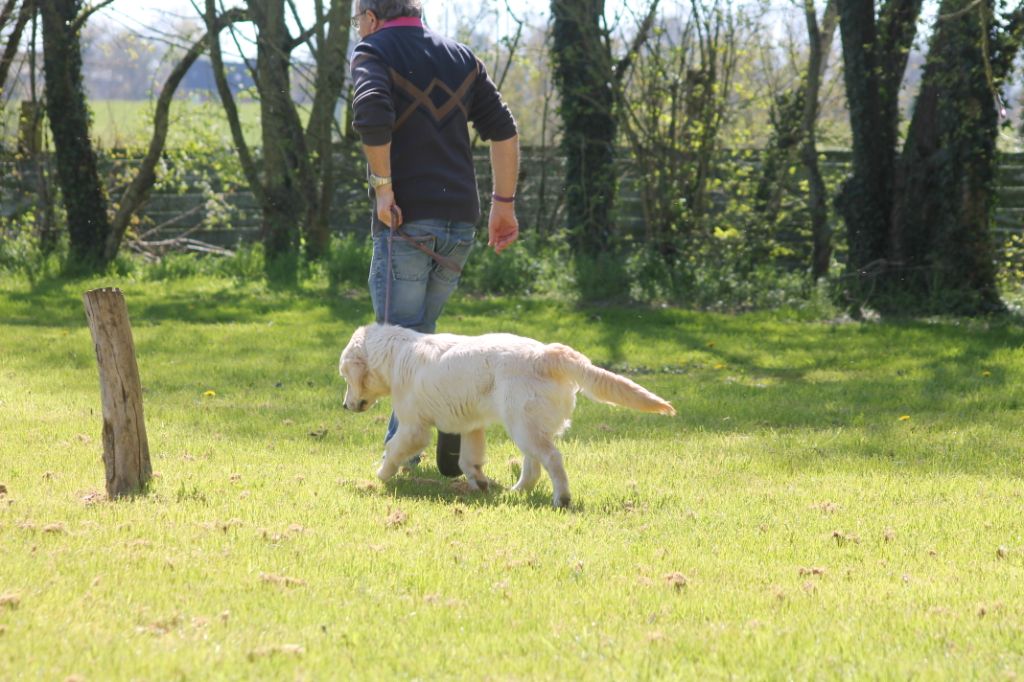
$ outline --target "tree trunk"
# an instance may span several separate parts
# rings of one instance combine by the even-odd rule
[[[326,19],[326,32],[321,28],[318,33],[316,89],[306,133],[308,149],[315,155],[316,172],[318,176],[319,194],[316,201],[316,207],[306,228],[306,256],[308,260],[317,260],[327,253],[330,236],[330,216],[334,192],[334,156],[332,143],[335,108],[341,97],[347,71],[346,64],[350,33],[348,20],[352,12],[352,0],[331,0]]]
[[[813,282],[828,275],[832,252],[832,231],[829,224],[826,189],[819,167],[816,143],[816,135],[821,79],[826,68],[838,17],[837,0],[829,0],[819,27],[813,0],[805,0],[805,16],[807,25],[810,51],[804,91],[804,106],[802,119],[803,141],[801,149],[801,160],[808,176],[808,205],[812,236],[811,278]]]
[[[891,231],[898,131],[898,93],[922,0],[886,0],[876,21],[873,2],[845,0],[840,3],[840,26],[843,47],[845,80],[853,144],[853,170],[840,191],[838,205],[846,223],[848,243],[847,274],[851,276],[847,288],[855,311],[873,293],[873,302],[884,307],[886,299],[898,286],[888,274],[898,265],[898,253],[894,253]]]
[[[309,169],[309,160],[301,123],[291,97],[290,68],[291,37],[285,24],[285,0],[249,0],[249,7],[259,32],[257,43],[257,84],[260,94],[261,128],[263,147],[263,182],[266,201],[262,206],[262,232],[268,278],[282,284],[292,284],[297,280],[301,226],[310,216],[315,200]]]
[[[96,158],[89,136],[89,116],[83,87],[78,15],[81,8],[81,0],[41,0],[40,7],[42,17],[47,111],[54,142],[58,179],[66,211],[70,238],[69,269],[76,272],[101,272],[109,262],[105,255],[105,246],[111,229],[106,211],[107,205],[98,172]]]
[[[1007,44],[993,55],[986,54],[985,46],[999,45],[999,31],[981,18],[992,16],[994,2],[970,3],[966,0],[944,0],[932,36],[921,89],[900,164],[899,187],[894,209],[894,236],[904,267],[901,279],[908,306],[916,312],[975,314],[1004,310],[996,283],[995,254],[990,232],[993,206],[998,122],[994,90],[1005,73],[1004,63],[1012,62],[1019,43]]]
[[[107,493],[112,498],[142,492],[152,475],[142,404],[142,392],[131,329],[124,297],[119,289],[98,289],[84,293],[83,300],[99,366],[103,420],[103,438]]]
[[[566,215],[571,242],[577,255],[592,258],[607,254],[614,244],[610,210],[615,194],[614,146],[617,130],[613,109],[615,94],[613,90],[614,77],[612,59],[600,25],[604,10],[604,0],[552,0],[551,9],[554,20],[552,51],[555,65],[555,80],[561,94],[562,146],[566,161]]]

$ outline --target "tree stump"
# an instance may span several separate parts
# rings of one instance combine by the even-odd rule
[[[111,499],[128,494],[136,494],[143,490],[152,473],[143,413],[141,385],[126,304],[122,292],[114,287],[87,291],[83,297],[86,314],[91,332],[99,368],[103,421],[103,442],[107,492]]]

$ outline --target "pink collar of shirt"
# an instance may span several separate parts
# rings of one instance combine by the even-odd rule
[[[421,19],[417,17],[399,17],[388,21],[387,21],[380,25],[378,30],[391,28],[412,27],[422,28],[423,26]]]

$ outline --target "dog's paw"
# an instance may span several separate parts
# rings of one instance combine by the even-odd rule
[[[376,472],[377,478],[383,482],[385,482],[392,478],[398,470],[398,466],[391,464],[384,460]]]
[[[571,496],[568,494],[564,494],[559,496],[555,496],[553,499],[553,506],[557,509],[566,509],[570,507],[571,501]]]
[[[480,478],[473,476],[467,476],[466,482],[469,490],[476,492],[487,492],[489,488],[489,480],[485,477]]]

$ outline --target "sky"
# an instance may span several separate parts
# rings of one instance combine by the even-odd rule
[[[101,11],[109,18],[127,23],[136,23],[141,27],[156,26],[162,23],[166,24],[175,16],[194,17],[198,15],[189,0],[116,0],[109,8]],[[425,17],[428,24],[440,31],[445,31],[446,25],[454,31],[455,14],[451,9],[453,3],[440,0],[425,0],[423,4]],[[531,14],[537,17],[546,17],[548,12],[548,0],[507,0],[508,6],[518,14]],[[503,14],[506,7],[506,0],[478,0],[477,6],[489,5]],[[296,4],[301,8],[313,8],[311,0],[299,0]],[[609,0],[609,8],[621,6],[625,0]],[[244,5],[242,0],[234,2],[224,2],[226,6]],[[473,7],[470,3],[463,2],[462,7]],[[197,0],[201,9],[204,5],[204,0]]]
[[[507,6],[527,20],[530,25],[541,25],[546,21],[549,0],[479,0],[475,3],[456,3],[440,0],[423,0],[425,22],[440,33],[455,34],[459,18],[452,6],[460,6],[462,14],[477,16],[477,9],[492,8],[487,20],[477,22],[477,27],[484,25],[495,32],[495,39],[511,34],[515,27],[513,21],[506,11]],[[94,21],[105,22],[143,33],[158,32],[165,30],[182,18],[198,19],[199,15],[190,0],[115,0],[111,5],[96,14]],[[233,42],[224,37],[223,48],[227,56],[237,55],[238,51]],[[313,4],[312,0],[297,0],[296,4],[301,10],[308,9],[311,16]],[[244,6],[244,0],[223,0],[226,7]],[[609,7],[622,7],[625,0],[607,0]],[[195,0],[201,9],[205,6],[205,0]],[[252,56],[256,49],[242,48]]]

